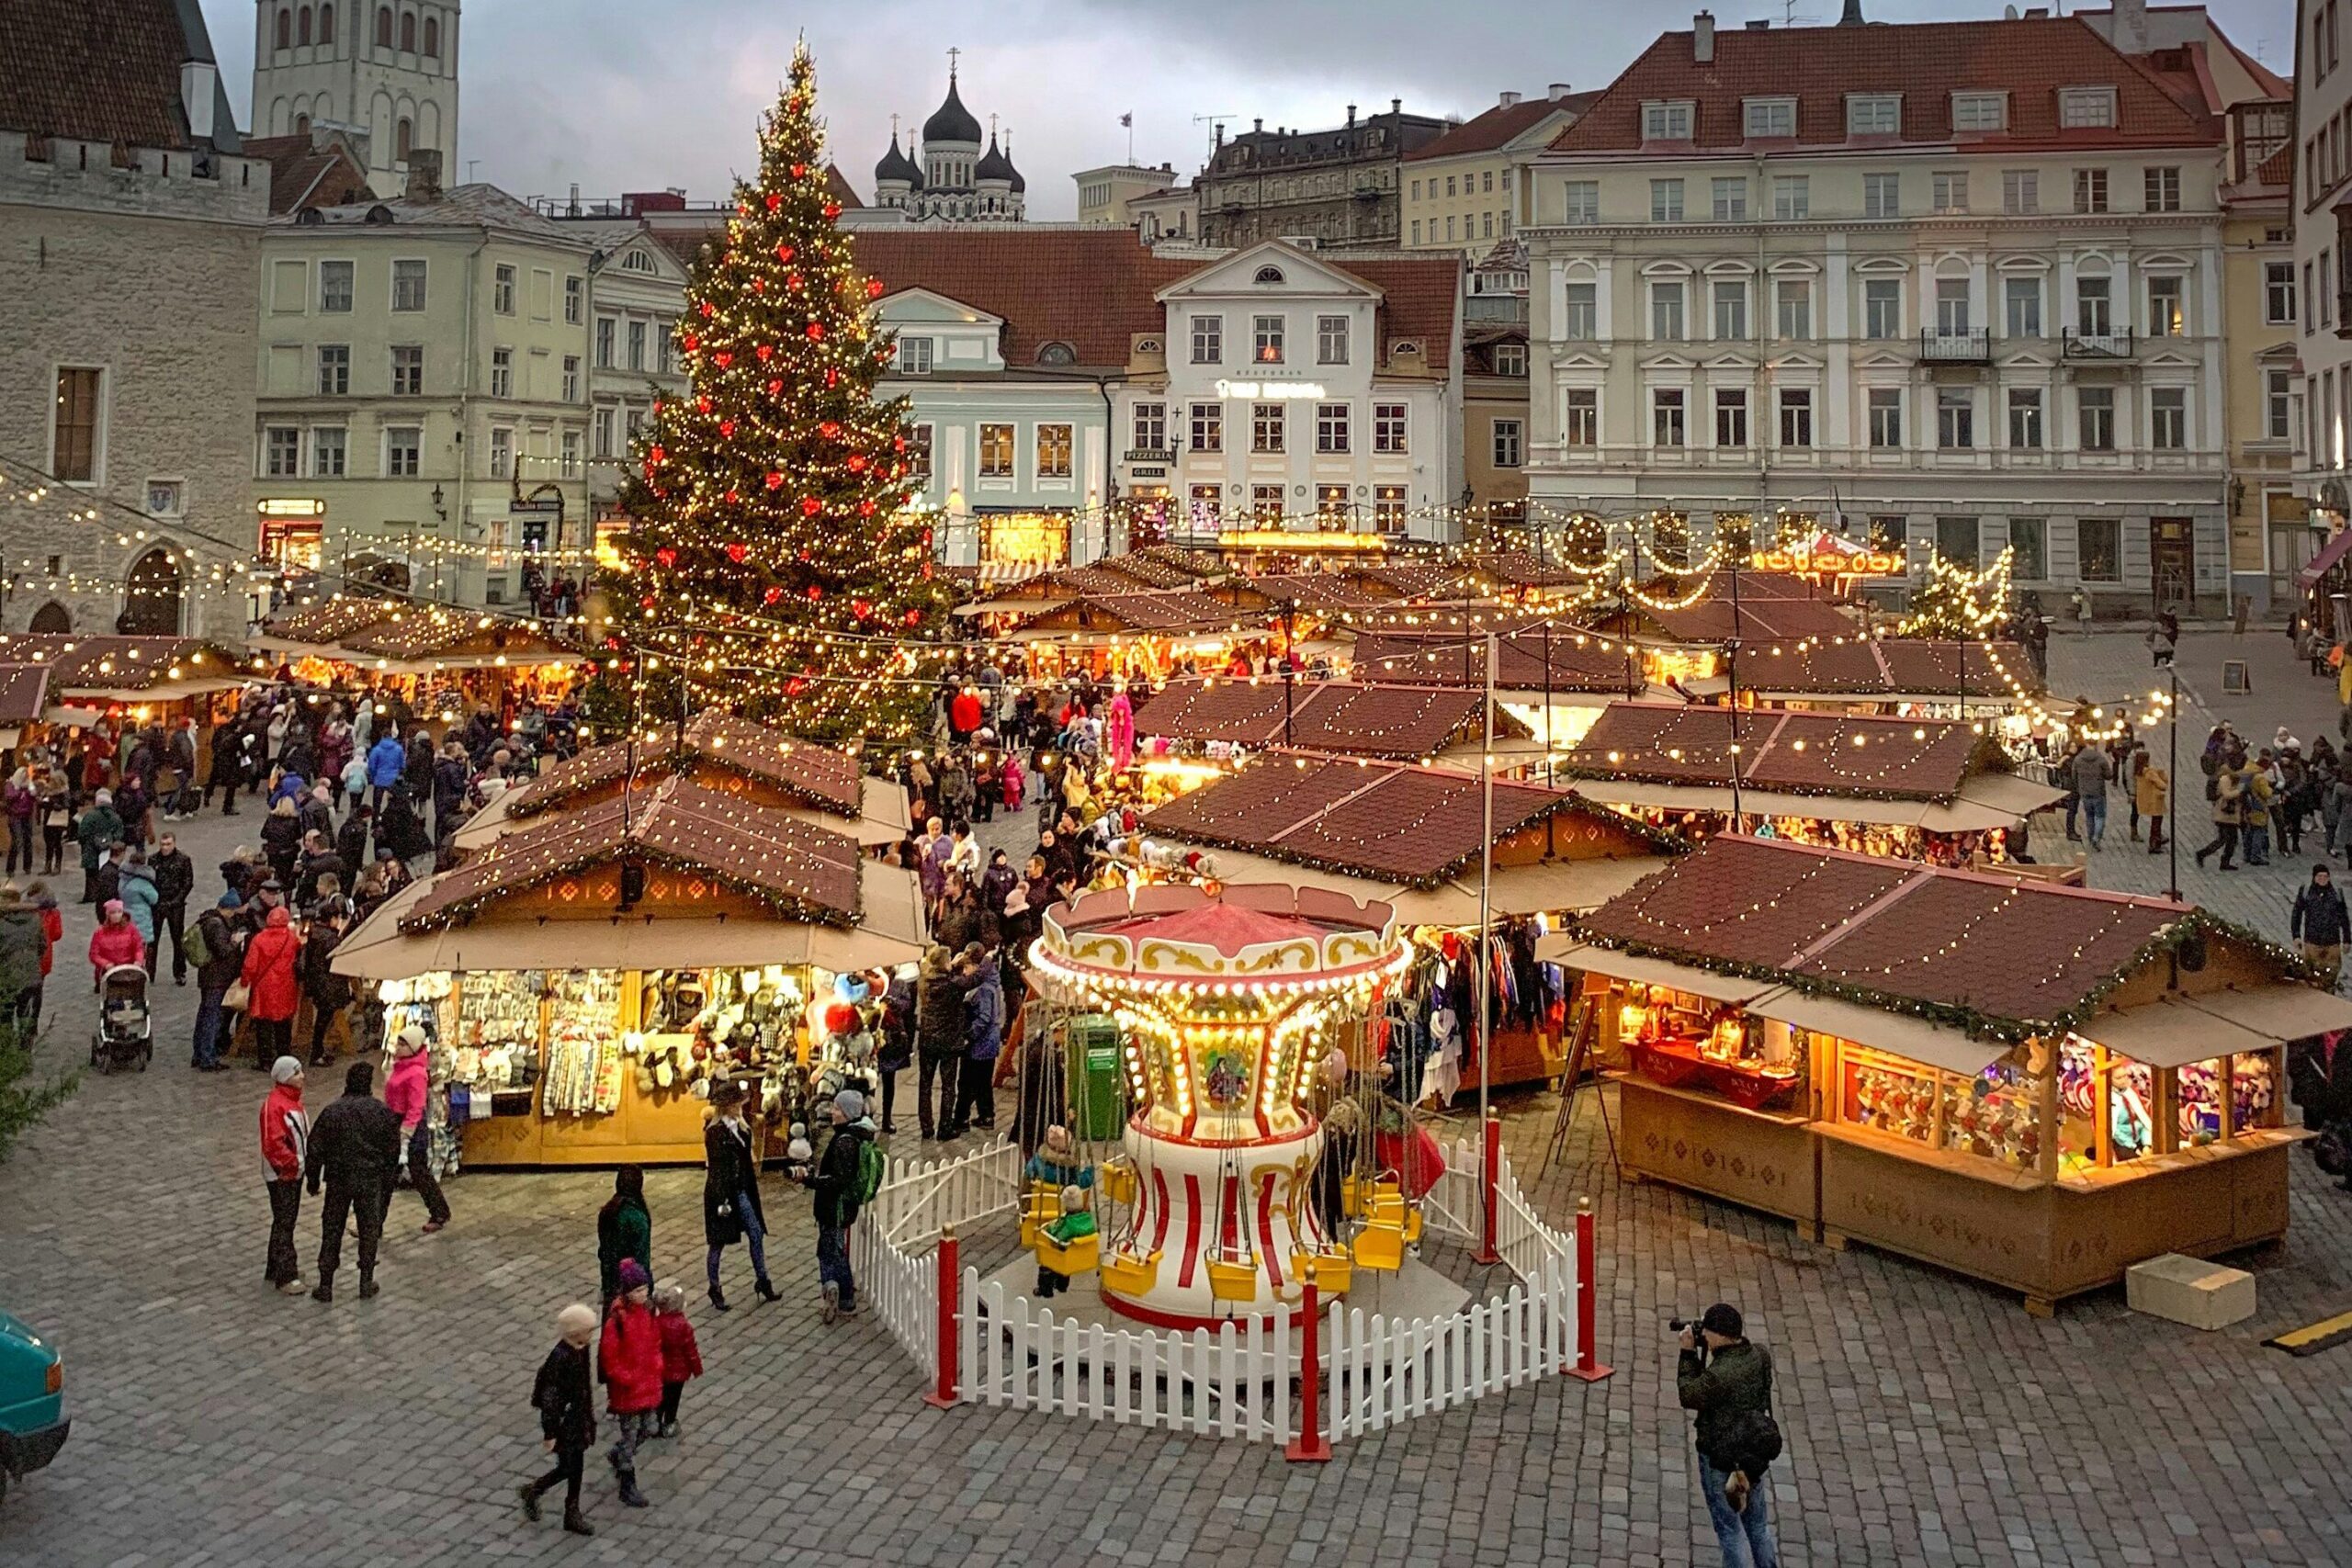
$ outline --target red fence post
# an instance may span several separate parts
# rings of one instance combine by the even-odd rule
[[[1612,1369],[1597,1360],[1597,1290],[1596,1269],[1597,1247],[1595,1220],[1589,1197],[1579,1199],[1576,1222],[1577,1348],[1576,1364],[1567,1374],[1590,1383],[1611,1376]]]
[[[958,1297],[960,1290],[959,1243],[952,1229],[944,1227],[935,1251],[937,1308],[936,1386],[924,1402],[935,1408],[948,1408],[958,1403],[960,1340],[958,1330]]]
[[[1327,1462],[1333,1457],[1329,1442],[1321,1430],[1320,1402],[1319,1292],[1316,1282],[1317,1264],[1310,1257],[1305,1264],[1301,1303],[1303,1331],[1297,1413],[1298,1431],[1285,1447],[1286,1460],[1295,1462]]]
[[[1482,1265],[1491,1265],[1503,1261],[1496,1245],[1498,1227],[1498,1190],[1500,1178],[1501,1152],[1499,1112],[1489,1110],[1482,1128],[1481,1219],[1479,1240],[1475,1261]]]

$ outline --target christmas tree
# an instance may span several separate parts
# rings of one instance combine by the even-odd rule
[[[1906,615],[1898,627],[1900,636],[1934,638],[1972,639],[1996,635],[2008,611],[2011,552],[2005,550],[1992,566],[1978,573],[1937,556],[1930,558],[1928,578],[1911,591]]]
[[[930,525],[910,512],[904,399],[876,400],[876,386],[893,352],[867,314],[882,287],[856,272],[828,183],[812,59],[797,47],[779,104],[762,124],[759,180],[737,185],[734,217],[694,265],[676,341],[694,391],[659,403],[637,454],[622,567],[606,578],[613,692],[663,715],[707,701],[805,736],[831,739],[903,734],[927,696],[920,679],[954,601],[933,564]]]

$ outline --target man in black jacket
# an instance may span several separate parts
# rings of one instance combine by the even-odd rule
[[[2345,944],[2352,930],[2352,919],[2342,892],[2333,886],[2329,867],[2324,863],[2314,865],[2309,885],[2297,895],[2290,908],[2290,935],[2300,942],[2302,957],[2315,968],[2325,973],[2328,987],[2333,990],[2340,976]]]
[[[871,1124],[865,1122],[864,1096],[856,1089],[842,1089],[831,1105],[832,1134],[807,1182],[814,1192],[813,1213],[818,1231],[817,1259],[823,1301],[823,1321],[830,1324],[856,1311],[856,1289],[848,1245],[848,1228],[857,1217],[863,1146],[871,1135]]]
[[[402,1154],[400,1117],[372,1095],[373,1066],[359,1061],[348,1068],[344,1096],[320,1112],[312,1127],[306,1167],[307,1186],[314,1198],[325,1187],[315,1301],[330,1303],[345,1225],[356,1212],[358,1226],[359,1295],[364,1301],[379,1293],[373,1278],[385,1215]]]
[[[1740,1312],[1725,1303],[1709,1307],[1698,1325],[1682,1329],[1677,1384],[1680,1405],[1696,1413],[1695,1434],[1702,1492],[1726,1568],[1778,1568],[1777,1548],[1763,1472],[1770,1457],[1755,1454],[1757,1416],[1770,1417],[1771,1363],[1768,1353],[1746,1340]]]
[[[186,986],[188,968],[184,950],[187,902],[193,891],[195,876],[192,860],[177,848],[174,833],[161,834],[156,853],[150,859],[149,867],[157,889],[156,939],[148,962],[152,973],[164,938],[167,933],[171,942],[174,985]]]

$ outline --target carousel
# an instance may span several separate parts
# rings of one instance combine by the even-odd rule
[[[1061,1190],[1041,1180],[1024,1204],[1023,1235],[1042,1267],[1074,1280],[1091,1275],[1107,1314],[1160,1327],[1189,1328],[1295,1311],[1309,1265],[1326,1296],[1372,1288],[1382,1311],[1451,1311],[1463,1292],[1412,1254],[1422,1227],[1419,1207],[1443,1169],[1435,1143],[1382,1089],[1380,998],[1410,962],[1410,947],[1390,906],[1317,889],[1272,886],[1208,888],[1168,886],[1094,894],[1050,910],[1035,948],[1030,1029],[1092,1020],[1118,1070],[1109,1084],[1082,1070],[1071,1079],[1069,1116],[1080,1168],[1100,1172],[1101,1213],[1073,1235]],[[1086,1100],[1107,1092],[1121,1096],[1116,1147],[1098,1150],[1084,1138],[1103,1126]]]

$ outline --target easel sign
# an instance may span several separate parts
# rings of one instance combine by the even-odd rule
[[[2246,660],[2231,660],[2223,661],[2222,671],[2223,694],[2236,695],[2250,694],[2252,690],[2249,670]]]

